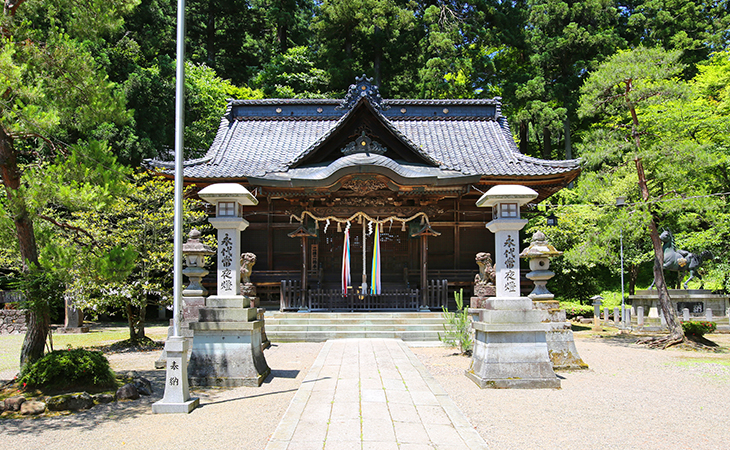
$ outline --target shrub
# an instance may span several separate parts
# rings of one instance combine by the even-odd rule
[[[61,390],[81,387],[102,389],[116,386],[115,374],[111,371],[108,360],[101,352],[81,349],[69,349],[67,350],[59,350],[51,352],[25,369],[19,382],[29,388],[38,388],[42,390]]]
[[[704,321],[689,321],[687,322],[682,322],[682,326],[685,334],[690,335],[701,337],[705,334],[709,333],[713,333],[717,327],[716,323],[712,322]]]
[[[463,289],[458,293],[454,293],[457,311],[453,313],[447,311],[446,306],[442,307],[444,316],[446,321],[444,325],[444,335],[439,334],[440,341],[452,346],[458,346],[461,354],[470,354],[472,347],[472,342],[470,326],[471,324],[468,312],[468,308],[465,308],[463,302]]]

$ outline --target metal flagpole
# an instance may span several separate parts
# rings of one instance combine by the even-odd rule
[[[184,63],[185,33],[185,0],[178,0],[177,29],[176,95],[175,108],[175,165],[174,188],[174,250],[173,283],[173,332],[165,344],[166,367],[165,388],[163,398],[151,406],[154,413],[188,413],[197,407],[199,403],[199,398],[190,398],[189,392],[187,366],[188,341],[180,335],[182,288],[182,238],[183,204],[182,200],[183,186],[184,108]]]
[[[177,31],[176,93],[175,108],[175,165],[174,188],[174,277],[173,300],[173,337],[180,337],[180,312],[182,292],[182,265],[183,257],[182,253],[183,189],[183,174],[184,122],[184,82],[185,74],[184,70],[185,48],[185,0],[178,0]]]

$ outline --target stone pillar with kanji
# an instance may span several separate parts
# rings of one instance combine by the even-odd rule
[[[216,216],[208,219],[217,230],[217,293],[205,299],[205,307],[200,308],[198,322],[189,324],[194,334],[189,370],[189,378],[191,386],[259,386],[270,372],[263,354],[262,339],[263,320],[259,318],[257,308],[251,306],[251,299],[241,293],[240,269],[241,261],[241,233],[249,224],[243,217],[243,206],[255,205],[259,202],[244,186],[233,183],[220,183],[208,186],[199,192],[200,198],[216,206]]]
[[[480,308],[470,308],[469,314],[473,319],[474,340],[472,364],[465,374],[482,388],[560,388],[560,382],[553,370],[546,343],[547,317],[545,311],[533,309],[532,299],[520,295],[520,270],[519,266],[520,244],[519,232],[528,222],[520,217],[520,208],[537,197],[538,193],[527,187],[519,185],[499,185],[488,190],[477,202],[478,207],[492,207],[492,220],[485,225],[495,236],[495,274],[496,296],[483,299],[479,302]]]

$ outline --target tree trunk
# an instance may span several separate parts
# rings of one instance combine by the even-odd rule
[[[657,290],[659,302],[662,312],[667,324],[671,339],[676,340],[684,340],[684,333],[671,304],[671,299],[666,285],[663,268],[663,253],[662,244],[656,224],[654,213],[650,205],[649,207],[651,218],[649,224],[650,234],[655,256],[653,269],[655,284]],[[649,193],[642,164],[640,159],[636,157],[635,164],[636,164],[640,188],[644,202],[649,201]]]
[[[543,144],[542,157],[546,160],[550,160],[552,156],[551,139],[551,132],[549,128],[545,127],[543,129]]]
[[[214,65],[216,57],[215,50],[215,37],[216,33],[215,18],[215,9],[214,2],[209,2],[208,15],[206,26],[206,46],[207,60],[209,64]]]
[[[519,149],[522,154],[526,154],[528,150],[528,132],[529,130],[527,121],[519,121],[519,138],[520,140],[519,145]]]
[[[380,41],[380,36],[381,32],[379,27],[375,25],[374,32],[374,55],[373,64],[375,79],[375,85],[379,87],[382,91],[381,80],[381,69],[382,49],[382,45]]]
[[[638,276],[638,270],[639,266],[635,264],[631,264],[629,267],[629,295],[635,295],[635,291],[636,283]]]
[[[569,118],[566,114],[566,118],[564,122],[565,147],[565,159],[569,160],[572,159],[572,152],[571,129],[571,123]]]
[[[35,240],[33,224],[26,207],[25,200],[19,191],[20,187],[21,173],[17,164],[17,156],[13,139],[1,125],[0,127],[0,171],[8,202],[8,212],[12,215],[22,263],[23,271],[28,272],[31,266],[39,267],[37,245]],[[27,331],[22,345],[20,357],[20,366],[22,367],[39,359],[43,356],[45,343],[50,325],[47,308],[42,307],[38,310],[29,312]],[[42,299],[33,299],[35,304],[39,304]]]

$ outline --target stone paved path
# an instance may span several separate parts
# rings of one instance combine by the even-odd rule
[[[404,343],[395,339],[343,339],[326,342],[270,440],[265,450],[302,450],[317,449],[357,450],[486,449],[486,444],[438,383]]]

